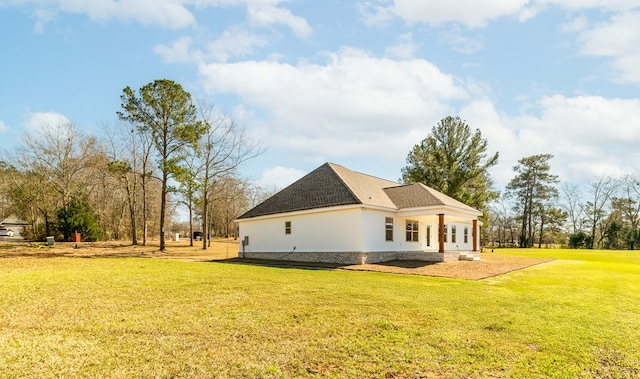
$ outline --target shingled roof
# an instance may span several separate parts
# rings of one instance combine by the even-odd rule
[[[423,184],[401,185],[395,182],[356,172],[332,163],[326,163],[279,192],[239,217],[241,219],[298,211],[348,205],[355,205],[360,204],[395,209],[436,206],[450,206],[478,213],[476,210]]]
[[[475,209],[436,190],[421,183],[406,185],[388,188],[383,189],[398,209],[409,208],[414,208],[434,206],[448,206],[480,213]]]

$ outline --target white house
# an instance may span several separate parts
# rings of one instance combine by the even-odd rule
[[[25,229],[29,224],[23,221],[13,214],[8,217],[0,220],[0,227],[5,228],[12,231],[15,237],[19,237],[23,234]]]
[[[339,165],[326,163],[242,215],[237,220],[241,240],[239,256],[245,258],[349,264],[373,263],[394,260],[447,261],[461,259],[479,259],[479,211],[422,184],[401,185],[395,182],[352,171]]]

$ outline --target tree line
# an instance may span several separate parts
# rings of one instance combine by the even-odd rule
[[[203,250],[209,246],[209,237],[236,235],[233,219],[278,190],[255,187],[240,175],[240,165],[262,153],[259,144],[247,137],[243,128],[209,104],[196,104],[179,83],[164,79],[152,82],[137,90],[127,87],[123,90],[117,125],[103,127],[104,133],[99,137],[86,135],[74,124],[44,125],[39,131],[27,133],[22,143],[0,160],[0,204],[3,217],[13,213],[28,223],[25,238],[43,241],[47,236],[54,236],[59,240],[71,240],[73,233],[81,233],[85,241],[130,239],[132,243],[146,245],[149,238],[159,238],[161,251],[165,248],[165,240],[175,223],[178,206],[188,212],[188,236],[195,230],[201,231]],[[407,184],[421,182],[482,211],[482,245],[501,247],[563,246],[592,248],[635,249],[640,243],[640,177],[597,178],[582,187],[561,183],[551,171],[552,154],[540,154],[521,158],[513,168],[514,176],[502,191],[496,190],[489,170],[498,163],[499,153],[489,154],[487,142],[478,129],[474,130],[462,119],[448,116],[432,127],[426,138],[412,148],[407,156],[407,165],[401,169],[401,181]]]
[[[27,133],[21,145],[6,153],[0,164],[0,194],[3,216],[14,214],[29,224],[24,237],[34,240],[43,240],[48,236],[54,236],[59,240],[71,240],[73,233],[80,233],[85,241],[130,239],[132,243],[146,245],[149,238],[158,237],[162,251],[180,205],[188,210],[190,238],[195,230],[202,231],[202,249],[208,248],[210,236],[234,234],[233,220],[255,202],[260,189],[252,186],[240,175],[239,168],[245,162],[261,153],[260,146],[246,136],[243,128],[211,106],[196,104],[179,83],[164,79],[151,82],[136,91],[128,87],[123,90],[121,110],[117,112],[119,121],[116,126],[105,126],[101,138],[84,134],[78,127],[70,123],[43,126],[36,132]]]
[[[558,176],[553,174],[551,164],[553,154],[538,154],[521,158],[513,168],[514,176],[502,191],[495,190],[488,170],[498,163],[498,153],[489,156],[487,140],[483,139],[479,130],[472,131],[470,126],[458,117],[446,117],[430,130],[429,135],[409,152],[406,165],[402,170],[402,182],[407,183],[421,182],[482,211],[482,245],[492,247],[521,247],[566,246],[574,248],[635,249],[640,245],[640,176],[628,175],[622,178],[605,177],[595,178],[581,186],[574,184],[560,184]]]

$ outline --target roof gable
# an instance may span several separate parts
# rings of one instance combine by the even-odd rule
[[[383,189],[398,209],[427,207],[434,206],[446,206],[453,207],[475,213],[481,213],[473,208],[440,192],[421,183],[420,183],[387,188]]]
[[[338,175],[333,169],[331,164],[326,163],[284,189],[274,195],[239,217],[241,219],[296,211],[345,205],[361,204],[361,202]]]
[[[29,225],[28,223],[20,219],[15,215],[14,216],[13,214],[8,217],[2,220],[0,220],[0,225],[11,225],[24,226]]]

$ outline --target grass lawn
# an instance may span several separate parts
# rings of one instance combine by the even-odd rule
[[[557,250],[499,250],[492,254],[559,258],[551,262],[480,281],[354,271],[283,268],[223,263],[137,258],[100,258],[9,256],[0,259],[0,378],[63,378],[87,377],[122,378],[278,378],[282,377],[395,378],[640,378],[640,252]]]

